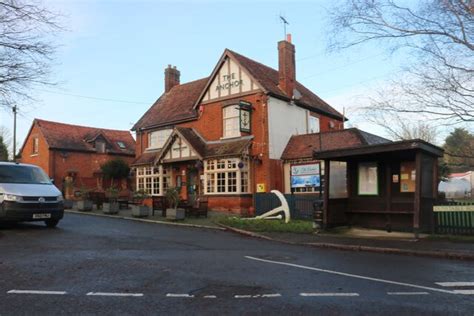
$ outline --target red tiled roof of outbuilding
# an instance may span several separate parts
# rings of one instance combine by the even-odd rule
[[[345,148],[358,147],[368,145],[372,145],[391,142],[390,140],[362,131],[356,128],[348,128],[350,129],[336,130],[328,132],[297,135],[291,137],[281,157],[282,160],[288,160],[312,158],[314,151],[333,150]]]
[[[115,130],[74,125],[49,121],[40,119],[35,119],[33,124],[36,123],[44,137],[50,149],[68,150],[79,151],[94,152],[96,151],[92,141],[100,135],[105,139],[108,144],[107,148],[107,152],[112,154],[131,155],[135,155],[135,141],[129,131],[119,130]],[[122,142],[125,146],[125,148],[120,148],[118,142]]]

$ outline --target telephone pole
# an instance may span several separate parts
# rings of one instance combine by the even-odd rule
[[[17,111],[17,107],[15,104],[12,108],[14,118],[13,127],[13,161],[16,162],[16,123]]]

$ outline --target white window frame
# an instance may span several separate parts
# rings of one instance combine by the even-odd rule
[[[223,138],[232,138],[241,136],[240,127],[240,112],[238,104],[234,104],[222,108],[222,116]],[[228,130],[228,123],[230,127]]]
[[[229,158],[225,159],[204,160],[204,194],[213,195],[247,194],[250,193],[251,185],[249,162],[238,158]],[[223,179],[217,175],[224,175],[224,190],[218,193],[218,181]],[[247,180],[246,190],[242,191],[242,180]],[[234,180],[236,188],[234,192],[229,190],[233,185],[230,181]],[[208,181],[212,181],[211,186],[214,190],[209,191]],[[240,162],[244,162],[244,168],[239,168],[238,166]],[[236,175],[235,178],[230,177],[234,171]],[[244,179],[242,176],[243,174],[247,176]]]
[[[148,149],[158,149],[163,148],[164,145],[172,133],[173,129],[162,129],[164,130],[159,130],[151,132],[148,135]]]
[[[165,168],[161,165],[156,167],[150,166],[136,167],[136,190],[144,190],[148,194],[152,196],[163,196],[166,189],[170,184],[171,170]],[[150,189],[146,188],[149,184]]]
[[[320,131],[320,118],[309,114],[308,117],[308,133],[319,133]],[[314,124],[316,128],[312,128]]]

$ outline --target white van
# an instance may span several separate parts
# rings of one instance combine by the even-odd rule
[[[55,227],[63,217],[64,213],[63,196],[42,169],[34,165],[6,162],[0,162],[0,222],[42,221],[49,227]]]

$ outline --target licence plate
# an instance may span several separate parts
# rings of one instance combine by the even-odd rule
[[[46,219],[51,218],[51,214],[47,213],[42,213],[44,214],[33,214],[33,219]]]

